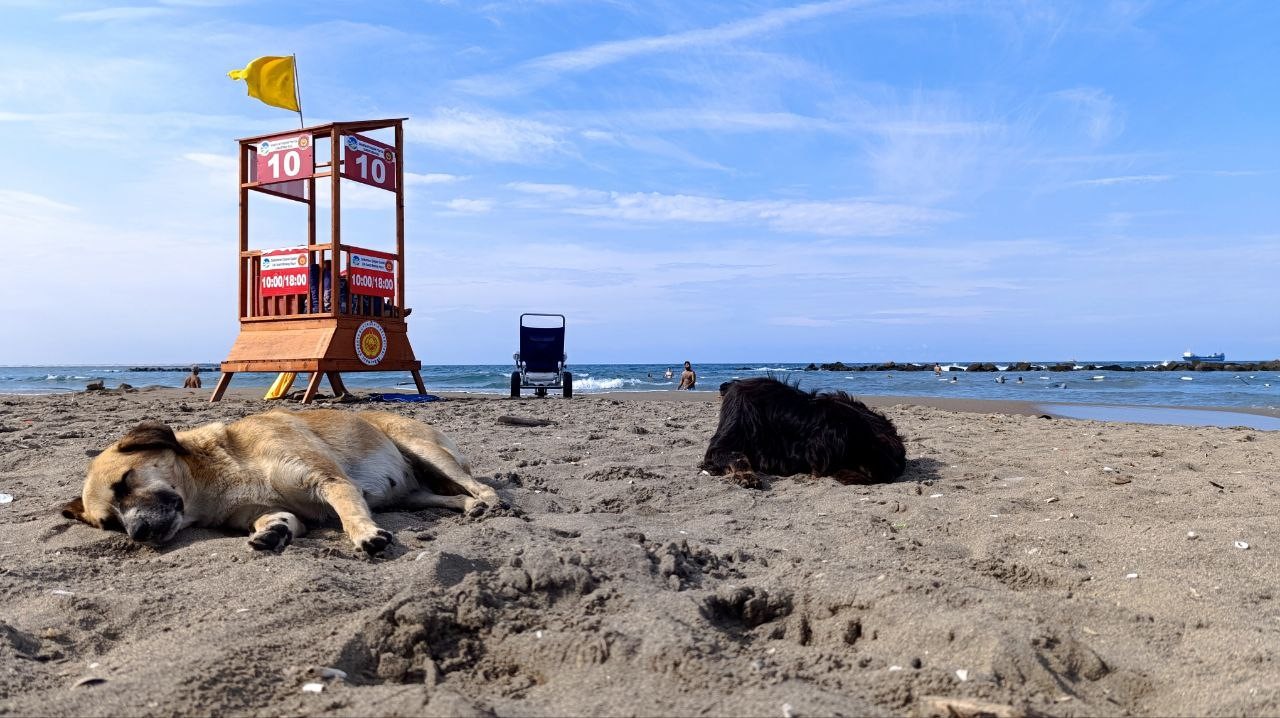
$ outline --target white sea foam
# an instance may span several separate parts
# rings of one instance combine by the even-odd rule
[[[627,386],[633,386],[643,384],[665,384],[669,382],[647,382],[643,380],[633,378],[629,379],[617,378],[599,379],[588,376],[579,377],[575,376],[573,380],[574,392],[607,391],[621,389]]]

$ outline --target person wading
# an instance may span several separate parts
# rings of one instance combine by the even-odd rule
[[[679,390],[691,390],[695,387],[697,376],[693,369],[689,361],[684,361],[684,369],[681,375],[680,382],[677,388]]]

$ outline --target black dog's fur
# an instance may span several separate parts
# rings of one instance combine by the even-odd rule
[[[718,426],[700,466],[712,474],[759,472],[779,476],[807,473],[817,476],[830,476],[845,484],[892,481],[903,473],[906,464],[904,443],[890,420],[842,391],[830,393],[806,392],[776,379],[763,377],[728,382],[720,386],[722,401]]]

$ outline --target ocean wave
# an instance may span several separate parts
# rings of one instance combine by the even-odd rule
[[[9,382],[18,383],[34,382],[35,383],[75,381],[82,381],[98,379],[100,377],[92,376],[49,374],[42,375],[28,375],[24,376],[18,375],[10,375],[0,376],[0,382],[9,383]]]
[[[672,382],[659,380],[647,381],[642,379],[617,377],[611,378],[596,378],[589,375],[574,375],[573,380],[574,392],[610,391],[615,390],[624,390],[630,387],[664,387],[671,386]]]
[[[573,383],[573,387],[575,391],[583,392],[613,390],[622,388],[624,385],[624,380],[620,378],[602,379],[596,379],[588,377],[580,378],[575,377]]]

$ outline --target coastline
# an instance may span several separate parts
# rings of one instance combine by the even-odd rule
[[[700,366],[700,388],[712,394],[722,382],[755,376],[777,376],[808,390],[831,391],[842,390],[859,397],[900,396],[911,402],[945,399],[1136,406],[1203,407],[1207,409],[1280,409],[1280,374],[1234,375],[1229,372],[1076,372],[1030,374],[1023,384],[1010,374],[1007,382],[994,381],[991,374],[959,372],[936,377],[930,372],[877,372],[787,371],[785,367],[734,365]],[[104,381],[109,388],[121,385],[181,387],[188,374],[166,366],[140,373],[97,367],[34,367],[0,370],[0,391],[3,395],[46,393],[80,393],[90,381]],[[674,381],[664,379],[661,370],[639,365],[584,365],[574,369],[574,390],[580,396],[619,392],[661,392],[675,390]],[[508,395],[509,371],[498,365],[427,366],[422,372],[424,383],[435,393]],[[406,391],[413,383],[404,373],[352,373],[344,379],[353,395],[386,390]],[[276,377],[273,373],[238,374],[231,387],[267,390]],[[204,378],[206,387],[215,384],[219,375],[210,372]]]
[[[1280,409],[1255,407],[1106,404],[1055,401],[1051,402],[889,395],[857,395],[858,400],[880,409],[896,406],[919,406],[964,413],[1042,416],[1047,415],[1056,419],[1161,425],[1208,426],[1231,426],[1236,424],[1194,420],[1197,415],[1238,416],[1241,425],[1264,430],[1277,430],[1269,424],[1252,426],[1249,417],[1280,418]],[[717,391],[688,391],[658,390],[653,391],[597,392],[576,395],[571,401],[601,399],[618,402],[641,402],[710,403],[719,400]],[[207,402],[212,389],[193,390],[161,386],[141,386],[126,394],[113,390],[93,393],[21,394],[5,395],[6,399],[17,400],[50,397],[72,397],[97,394],[104,396],[129,396],[139,393],[160,398]],[[304,408],[296,401],[267,401],[262,399],[263,389],[259,387],[232,387],[225,394],[223,403],[234,402],[258,406],[261,412],[272,408]],[[508,397],[500,394],[445,391],[434,392],[430,394],[454,401],[509,401]],[[1139,415],[1145,412],[1147,420],[1099,418],[1077,415],[1091,409],[1103,417],[1110,413],[1118,415]],[[402,385],[361,390],[355,396],[382,393],[410,393]],[[540,401],[555,403],[565,400],[550,395],[544,401],[525,396],[517,406]],[[323,393],[315,405],[320,406],[332,403],[331,397]],[[386,405],[379,402],[359,402],[371,408]],[[1187,416],[1189,421],[1167,420]],[[1067,407],[1073,410],[1063,411],[1058,407]]]

